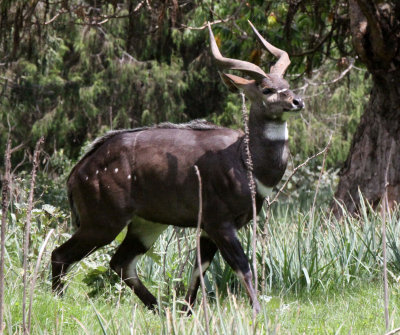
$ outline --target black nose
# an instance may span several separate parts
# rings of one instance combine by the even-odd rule
[[[300,109],[304,107],[304,101],[303,103],[302,99],[298,98],[294,98],[296,99],[292,99],[294,100],[292,101],[295,106]]]

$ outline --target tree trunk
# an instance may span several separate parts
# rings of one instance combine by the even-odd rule
[[[388,3],[379,5],[370,0],[349,0],[350,24],[354,47],[361,60],[367,67],[373,78],[373,86],[369,101],[353,139],[348,157],[340,173],[340,178],[338,187],[335,197],[350,213],[358,212],[361,191],[364,198],[375,207],[381,202],[387,186],[389,204],[391,207],[400,202],[400,61],[400,20],[399,9],[400,5]],[[335,203],[334,212],[338,217],[342,214],[339,206]]]

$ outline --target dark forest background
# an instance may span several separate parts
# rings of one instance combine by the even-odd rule
[[[333,192],[338,185],[336,197],[347,205],[350,211],[356,211],[360,189],[372,204],[377,205],[386,189],[393,204],[400,199],[400,168],[399,139],[400,105],[399,70],[400,4],[395,1],[338,0],[220,1],[174,0],[151,1],[2,0],[0,6],[0,154],[2,163],[7,137],[11,138],[13,147],[23,144],[11,157],[17,173],[30,170],[31,156],[35,143],[41,135],[45,137],[44,154],[41,164],[42,177],[48,186],[63,179],[83,151],[86,144],[111,129],[136,127],[165,121],[182,122],[201,117],[228,127],[241,127],[240,100],[223,86],[210,57],[206,22],[211,21],[217,41],[224,55],[250,61],[267,69],[275,60],[260,48],[250,31],[247,19],[251,20],[268,41],[289,52],[292,62],[286,77],[306,101],[306,109],[299,118],[290,120],[292,163],[300,162],[326,145],[331,133],[333,138],[324,169],[329,172],[326,184]],[[321,156],[288,187],[299,192],[313,184],[321,169]],[[384,182],[387,165],[392,166],[388,175],[388,186]],[[55,194],[48,190],[55,201]]]

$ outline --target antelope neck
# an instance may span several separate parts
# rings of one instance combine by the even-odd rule
[[[250,151],[252,156],[254,173],[258,185],[269,188],[275,186],[281,179],[286,169],[289,151],[288,146],[288,132],[286,120],[278,119],[269,119],[264,116],[257,107],[252,107],[249,118],[249,127]],[[258,188],[259,194],[264,193],[259,186]]]
[[[265,138],[270,141],[284,141],[288,140],[288,133],[287,122],[285,121],[277,121],[273,120],[275,121],[266,122],[264,126],[263,133],[264,138]]]

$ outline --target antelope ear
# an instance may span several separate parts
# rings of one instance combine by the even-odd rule
[[[250,84],[254,84],[256,82],[253,80],[248,80],[244,78],[235,75],[222,73],[223,72],[219,72],[219,74],[224,83],[228,88],[231,92],[236,93],[240,90],[238,89],[243,89]]]

